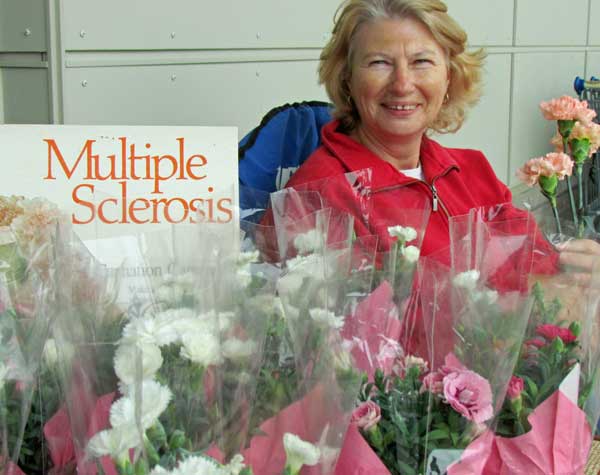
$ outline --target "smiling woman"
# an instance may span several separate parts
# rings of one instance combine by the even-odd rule
[[[426,256],[435,252],[441,261],[449,262],[449,217],[467,214],[473,208],[505,204],[506,218],[521,216],[523,212],[511,206],[511,192],[496,176],[490,164],[481,152],[475,150],[446,148],[429,138],[430,132],[444,133],[457,131],[464,121],[467,109],[477,102],[481,94],[481,75],[485,53],[481,50],[467,51],[467,34],[449,15],[445,4],[438,0],[345,0],[339,8],[331,38],[320,56],[319,77],[335,107],[334,120],[322,128],[322,144],[288,182],[288,186],[310,189],[310,184],[332,176],[364,169],[371,169],[371,210],[368,219],[355,211],[361,208],[340,198],[338,206],[355,215],[355,229],[357,236],[378,234],[381,251],[389,248],[390,240],[386,230],[389,225],[411,225],[401,221],[407,210],[421,210],[429,205],[431,212],[421,247],[421,255]],[[551,272],[556,268],[557,255],[547,244],[540,242],[544,253],[551,257],[536,269],[541,272]],[[327,196],[329,202],[335,201],[335,197]]]

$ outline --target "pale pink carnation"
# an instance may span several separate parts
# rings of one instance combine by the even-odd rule
[[[572,174],[573,162],[567,154],[554,152],[546,154],[544,157],[539,157],[531,159],[524,164],[521,168],[517,170],[516,175],[519,179],[529,186],[533,186],[539,182],[539,177],[542,176],[550,177],[556,174],[560,180]]]
[[[508,398],[512,401],[520,397],[524,389],[524,381],[522,378],[512,375],[507,391]]]
[[[558,153],[563,153],[564,151],[564,145],[562,136],[557,132],[552,138],[549,143],[555,147],[555,152]]]
[[[577,110],[574,119],[585,124],[593,123],[592,122],[597,115],[596,111],[592,109],[589,109],[587,101],[580,101],[581,107]]]
[[[404,359],[404,366],[407,370],[412,367],[418,367],[421,373],[426,372],[428,368],[428,363],[422,358],[411,355],[406,355]]]
[[[0,196],[0,227],[6,226],[10,226],[13,220],[18,216],[23,213],[23,209],[19,206],[19,202],[23,199],[23,197],[11,196]]]
[[[590,147],[589,156],[596,152],[600,146],[600,125],[592,122],[588,124],[583,124],[580,122],[576,122],[569,137],[569,140],[576,139],[580,140],[587,139],[590,141]]]
[[[579,120],[587,122],[591,121],[596,115],[594,111],[589,109],[586,101],[580,101],[573,97],[565,95],[559,98],[541,102],[540,107],[544,117],[549,120]]]
[[[374,402],[370,400],[360,404],[353,412],[351,418],[351,422],[355,424],[360,429],[367,431],[378,423],[381,418],[381,408]]]
[[[56,221],[60,215],[60,212],[56,205],[45,199],[41,198],[36,198],[32,199],[24,199],[19,201],[19,205],[22,209],[23,213],[15,217],[12,222],[12,227],[16,235],[24,242],[30,244],[47,242],[56,225]]]
[[[573,161],[567,154],[563,153],[548,153],[544,158],[546,162],[549,162],[552,170],[558,176],[559,180],[563,180],[567,176],[571,176],[573,168]],[[551,174],[544,176],[553,176]]]
[[[456,411],[467,419],[477,423],[481,423],[488,420],[493,416],[492,397],[492,392],[489,382],[478,374],[469,370],[464,370],[451,373],[444,377],[443,385],[444,397],[447,403]]]
[[[403,357],[403,348],[395,339],[386,339],[380,342],[379,350],[375,358],[377,366],[383,369],[387,374],[394,364],[395,364],[396,360]]]
[[[537,184],[542,171],[543,159],[541,158],[532,158],[526,162],[523,166],[516,171],[516,176],[523,182],[529,186],[533,186]]]

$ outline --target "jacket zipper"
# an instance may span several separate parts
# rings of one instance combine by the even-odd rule
[[[402,184],[383,188],[373,191],[373,193],[377,193],[381,192],[390,191],[417,183],[422,183],[428,187],[432,194],[432,211],[437,212],[440,207],[448,219],[450,214],[446,207],[440,198],[438,194],[437,188],[435,187],[435,183],[437,179],[442,177],[448,174],[452,170],[458,167],[453,166],[445,170],[442,174],[435,177],[430,184],[423,180],[415,180]]]

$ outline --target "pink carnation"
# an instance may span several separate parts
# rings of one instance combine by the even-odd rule
[[[563,179],[567,176],[571,176],[573,168],[573,161],[567,154],[563,153],[549,153],[543,158],[550,163],[553,170],[561,181]]]
[[[588,104],[587,101],[580,101],[581,106],[576,112],[574,119],[585,124],[590,124],[597,115],[596,111],[588,108]]]
[[[507,391],[507,396],[511,401],[519,398],[524,389],[524,381],[523,379],[513,375],[509,383]]]
[[[552,138],[549,143],[555,147],[555,152],[559,153],[563,153],[564,151],[564,145],[562,136],[557,132]]]
[[[580,122],[576,122],[573,128],[569,137],[569,140],[578,139],[580,140],[587,139],[590,141],[590,145],[589,156],[596,152],[600,146],[600,125],[595,123],[583,124]]]
[[[434,371],[429,373],[423,378],[421,390],[422,393],[427,391],[433,394],[439,395],[443,393],[443,387],[444,375],[438,371]]]
[[[537,348],[541,348],[546,345],[546,342],[544,340],[537,338],[533,338],[528,340],[523,343],[527,346],[533,346]]]
[[[492,393],[490,385],[488,381],[473,371],[466,370],[451,373],[444,377],[443,385],[444,397],[454,410],[469,420],[479,423],[485,422],[493,416],[492,397]]]
[[[580,101],[572,96],[565,96],[545,102],[540,102],[540,108],[545,118],[549,120],[579,120],[588,123],[597,115],[594,111],[589,109],[586,101]]]
[[[516,174],[519,179],[529,186],[533,186],[539,182],[539,177],[542,176],[550,177],[555,175],[561,180],[572,174],[573,162],[569,156],[563,153],[549,153],[542,157],[534,158],[525,163],[521,168],[517,170]]]
[[[374,402],[369,400],[360,404],[353,412],[351,418],[351,422],[355,424],[360,429],[367,431],[378,423],[381,418],[381,408]]]
[[[558,337],[566,344],[570,343],[575,342],[577,338],[568,328],[564,328],[556,325],[547,324],[537,326],[536,333],[549,341],[553,340]]]

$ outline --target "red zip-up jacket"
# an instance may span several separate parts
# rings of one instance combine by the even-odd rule
[[[512,195],[508,187],[499,180],[482,152],[468,149],[447,148],[427,137],[423,137],[420,156],[425,181],[408,177],[349,136],[338,131],[339,121],[332,121],[322,128],[322,144],[293,175],[285,187],[315,189],[323,195],[328,205],[348,211],[355,216],[355,230],[357,235],[378,234],[385,250],[389,241],[387,226],[397,224],[412,225],[417,229],[423,215],[419,213],[429,202],[431,211],[421,246],[421,255],[425,256],[441,251],[440,260],[448,262],[448,256],[442,251],[449,246],[449,217],[467,214],[472,208],[490,206],[506,203],[503,214],[504,219],[524,217],[527,213],[511,205]],[[364,220],[364,211],[344,193],[339,193],[323,179],[363,169],[371,169],[371,204],[368,221]],[[558,270],[558,253],[546,242],[541,233],[537,233],[532,271],[537,274],[551,274]],[[410,223],[411,217],[416,222]]]

